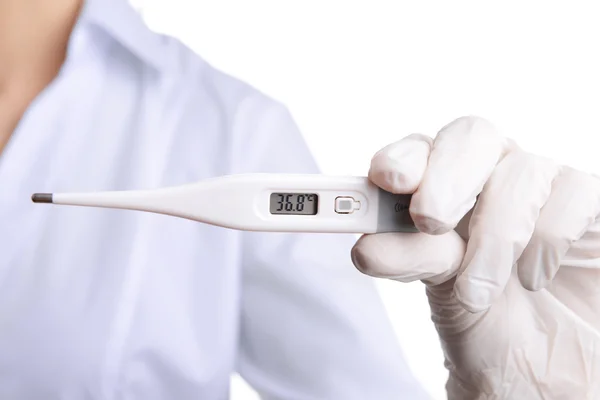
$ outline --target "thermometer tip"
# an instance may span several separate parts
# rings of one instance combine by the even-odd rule
[[[36,193],[32,195],[32,201],[35,203],[53,203],[53,197],[52,193]]]

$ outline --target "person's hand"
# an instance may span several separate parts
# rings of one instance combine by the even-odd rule
[[[483,399],[533,400],[540,399],[600,399],[600,217],[600,179],[519,149],[513,142],[499,135],[491,124],[481,118],[463,117],[445,126],[434,140],[422,135],[412,135],[383,149],[373,157],[369,178],[382,189],[395,193],[414,193],[409,210],[420,233],[389,233],[362,236],[352,250],[352,261],[360,271],[371,276],[406,282],[420,280],[425,283],[433,320],[441,340],[449,373],[447,388],[449,398],[458,400]]]

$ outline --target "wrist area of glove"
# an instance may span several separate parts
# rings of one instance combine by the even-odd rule
[[[474,374],[466,381],[460,378],[459,374],[451,370],[449,376],[446,386],[448,400],[536,400],[559,399],[571,399],[571,397],[558,396],[550,393],[542,389],[540,392],[539,382],[534,383],[518,371],[495,369],[486,370],[484,369]],[[577,397],[585,400],[587,397]]]
[[[573,381],[569,379],[573,377],[568,371],[568,365],[564,365],[564,379],[537,379],[531,376],[531,371],[510,368],[505,370],[492,370],[488,371],[482,370],[467,383],[451,373],[446,385],[448,400],[530,400],[587,399],[591,400],[600,398],[600,389],[598,383],[592,381],[584,382],[577,378]]]
[[[483,339],[479,336],[458,342],[456,337],[449,341],[442,340],[445,358],[445,365],[449,372],[446,388],[449,400],[492,399],[520,399],[535,400],[558,399],[600,399],[600,341],[597,334],[573,325],[569,326],[558,324],[554,326],[545,326],[546,331],[540,330],[538,337],[532,340],[524,340],[513,336],[508,340],[500,340],[492,335]],[[520,329],[517,325],[512,329]]]
[[[471,313],[452,300],[452,282],[427,288],[427,294],[432,312],[431,317],[438,332],[445,357],[445,365],[449,372],[449,378],[446,386],[449,399],[467,400],[472,399],[600,399],[600,330],[574,302],[567,302],[557,293],[546,290],[535,293],[525,290],[516,279],[507,288],[507,295],[498,300],[492,308],[483,312]],[[600,304],[594,300],[588,304]]]

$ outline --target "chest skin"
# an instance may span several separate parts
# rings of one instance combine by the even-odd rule
[[[7,108],[1,105],[7,101],[0,100],[0,160],[5,147],[7,142],[9,141],[10,137],[20,118],[20,116],[16,117],[15,113],[9,112]]]
[[[23,115],[37,95],[54,79],[55,75],[47,77],[34,84],[26,83],[16,86],[17,89],[9,90],[0,84],[0,161],[2,158],[2,154],[14,131]],[[0,83],[4,77],[0,76]]]

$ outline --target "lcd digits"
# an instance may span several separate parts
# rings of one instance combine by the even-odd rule
[[[272,193],[270,197],[270,210],[271,214],[312,215],[316,215],[318,208],[318,196],[313,193]]]

